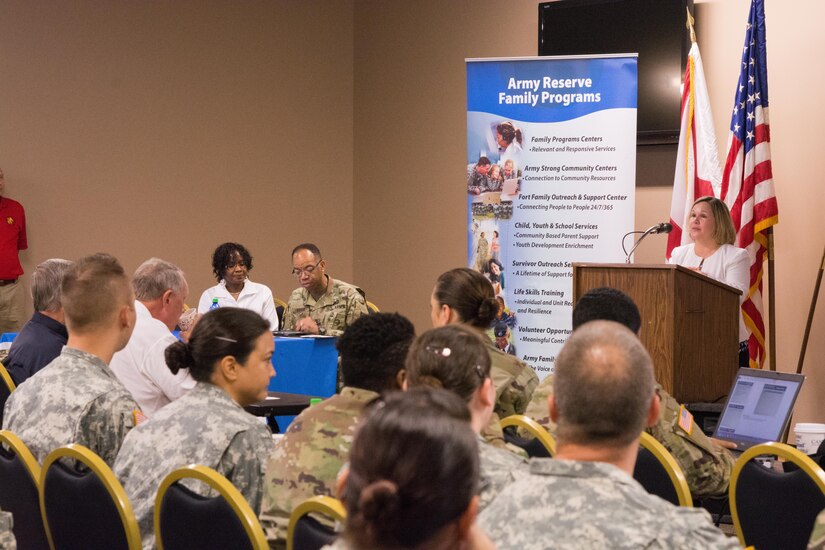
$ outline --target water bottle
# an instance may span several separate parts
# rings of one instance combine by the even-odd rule
[[[209,311],[211,311],[219,308],[218,298],[214,298],[213,297],[211,306],[209,307]]]

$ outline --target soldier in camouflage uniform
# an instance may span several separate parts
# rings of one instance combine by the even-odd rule
[[[661,400],[661,413],[656,423],[645,430],[665,446],[682,468],[693,496],[697,498],[716,495],[724,495],[727,491],[734,460],[731,454],[708,438],[694,422],[689,412],[685,411],[684,417],[680,415],[682,406],[658,384],[656,388]],[[590,291],[580,298],[573,312],[573,330],[591,320],[604,319],[618,321],[637,333],[642,323],[637,307],[629,297],[615,289],[599,288]],[[548,397],[553,394],[553,377],[551,374],[540,383],[525,413],[549,430],[551,434],[555,434],[555,426],[548,416],[547,405]],[[521,436],[530,436],[524,432]]]
[[[13,531],[13,521],[12,514],[9,512],[0,511],[0,550],[16,550],[17,546]]]
[[[489,424],[482,432],[485,439],[498,446],[505,446],[499,423],[499,418],[524,413],[539,382],[534,370],[514,356],[501,352],[483,332],[490,327],[498,311],[498,305],[490,281],[478,272],[467,268],[456,268],[442,274],[438,279],[431,298],[431,318],[434,328],[457,322],[471,327],[481,334],[485,341],[492,364],[491,376],[496,393],[496,402],[493,416]]]
[[[82,258],[67,274],[62,285],[62,298],[69,335],[67,344],[57,358],[17,388],[6,402],[3,427],[17,434],[41,463],[48,453],[60,446],[76,443],[87,446],[111,466],[126,434],[135,424],[140,413],[138,405],[107,365],[115,352],[123,348],[128,341],[135,323],[134,297],[129,279],[115,258],[104,253]]]
[[[610,321],[594,321],[579,328],[571,336],[556,358],[556,392],[549,404],[550,414],[557,423],[558,449],[554,459],[533,459],[530,464],[530,476],[508,486],[479,516],[480,527],[488,533],[499,549],[539,550],[549,547],[564,549],[614,548],[626,549],[675,548],[683,549],[739,548],[737,540],[726,536],[712,525],[709,514],[700,509],[675,506],[647,492],[632,476],[642,428],[655,422],[659,409],[651,360],[635,334],[620,324]]]
[[[283,330],[335,336],[340,336],[347,327],[360,317],[368,314],[365,299],[357,287],[331,278],[325,274],[325,263],[317,246],[305,242],[294,249],[292,255],[293,268],[292,272],[301,284],[301,288],[295,289],[289,298],[284,315]]]
[[[214,469],[233,483],[256,513],[260,512],[264,467],[273,443],[270,431],[259,419],[244,411],[243,407],[265,398],[269,381],[274,372],[270,361],[273,349],[269,323],[255,312],[238,308],[221,308],[209,312],[196,324],[188,344],[179,341],[166,349],[167,364],[174,374],[186,367],[197,382],[195,388],[177,400],[162,408],[128,435],[115,462],[114,471],[131,500],[142,536],[143,548],[148,550],[155,547],[153,521],[155,495],[162,480],[173,470],[191,464],[201,464]],[[201,495],[208,491],[203,484],[193,483],[190,488]]]
[[[808,544],[807,550],[825,550],[825,510],[824,510],[818,514],[815,522],[811,537]]]
[[[349,467],[340,486],[341,498],[347,513],[345,531],[330,548],[338,550],[416,549],[493,550],[492,544],[474,525],[478,470],[477,442],[469,426],[470,416],[467,406],[455,393],[441,389],[418,387],[386,396],[383,406],[372,408],[360,426],[351,449]]]
[[[457,323],[427,331],[418,338],[411,348],[406,361],[406,379],[408,387],[428,386],[445,389],[461,397],[469,406],[472,428],[477,435],[490,423],[495,402],[495,394],[491,377],[491,363],[486,337],[469,327]],[[528,473],[527,462],[520,456],[491,444],[479,434],[478,439],[480,466],[479,509],[483,509],[504,487]]]
[[[531,367],[514,356],[498,350],[485,334],[485,341],[492,363],[491,375],[496,392],[496,403],[490,425],[482,432],[485,437],[499,445],[499,436],[503,441],[503,435],[500,435],[500,427],[496,428],[499,424],[500,419],[516,414],[524,414],[539,383],[538,376]]]
[[[267,462],[262,513],[260,519],[272,548],[284,548],[289,517],[294,508],[303,501],[317,495],[334,496],[336,478],[347,458],[358,420],[365,407],[383,392],[400,389],[400,376],[407,350],[414,336],[414,327],[407,319],[397,314],[380,313],[362,317],[350,326],[337,342],[345,386],[341,393],[311,407],[300,414],[289,427]]]

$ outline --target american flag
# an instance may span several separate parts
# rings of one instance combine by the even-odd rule
[[[742,306],[743,319],[750,332],[749,341],[750,366],[762,368],[765,360],[765,324],[763,319],[762,290],[763,261],[767,250],[767,230],[778,222],[778,208],[773,184],[770,154],[770,143],[764,0],[752,0],[747,26],[741,64],[741,71],[736,91],[720,195],[729,208],[737,233],[737,245],[747,250],[751,260],[749,292]]]
[[[715,195],[713,188],[718,188],[721,182],[721,171],[717,151],[717,144],[707,88],[698,44],[693,42],[688,57],[682,94],[680,139],[678,149],[670,216],[670,222],[673,228],[668,237],[666,256],[670,258],[672,250],[676,247],[691,242],[688,233],[683,230],[687,222],[692,205],[699,197]]]

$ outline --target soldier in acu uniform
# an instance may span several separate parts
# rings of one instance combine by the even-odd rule
[[[134,297],[129,279],[116,259],[106,254],[97,254],[82,259],[65,275],[61,291],[68,332],[68,340],[60,355],[15,390],[7,401],[4,416],[4,427],[18,435],[41,463],[49,452],[60,446],[75,443],[87,446],[111,466],[127,432],[133,428],[140,414],[138,405],[108,366],[114,353],[127,345],[135,324]]]
[[[264,498],[261,520],[272,548],[284,548],[289,517],[294,507],[307,499],[317,495],[333,496],[337,476],[347,458],[358,420],[365,407],[382,393],[400,388],[400,375],[409,346],[414,337],[414,328],[409,320],[397,314],[380,313],[362,317],[352,324],[338,341],[344,385],[341,393],[307,409],[294,420],[268,460],[264,485]]]
[[[12,514],[9,512],[0,511],[0,550],[17,550],[16,540],[13,533],[13,523]]]
[[[469,415],[466,405],[451,391],[420,387],[387,396],[384,406],[373,407],[359,429],[352,447],[349,466],[339,485],[339,493],[348,513],[345,531],[327,550],[429,549],[493,550],[492,542],[475,526],[477,503],[478,454],[475,436],[468,425]]]
[[[818,514],[816,519],[811,537],[808,545],[807,550],[825,550],[825,510]]]
[[[506,354],[496,348],[493,342],[484,333],[490,326],[498,311],[498,303],[495,298],[492,285],[482,274],[467,268],[457,268],[442,274],[437,280],[431,299],[431,318],[434,328],[459,322],[476,330],[484,340],[492,363],[491,375],[496,395],[494,413],[489,424],[482,432],[485,439],[498,446],[504,446],[503,436],[499,424],[499,419],[512,415],[524,413],[539,382],[535,370],[512,355]]]
[[[155,495],[162,479],[175,469],[194,463],[213,468],[233,483],[256,513],[260,510],[264,464],[273,444],[269,430],[259,419],[244,411],[243,407],[265,399],[270,378],[274,375],[271,359],[273,344],[269,323],[256,312],[238,308],[222,308],[208,312],[195,326],[188,343],[178,342],[166,348],[166,361],[173,374],[186,368],[197,383],[186,395],[163,407],[127,436],[117,458],[114,469],[133,505],[145,549],[155,548],[153,521]],[[190,488],[199,493],[209,490],[202,484],[193,484]]]
[[[428,331],[419,337],[410,350],[406,363],[406,379],[409,387],[426,386],[446,389],[462,398],[469,407],[473,431],[477,434],[488,424],[493,410],[495,394],[490,376],[491,366],[490,357],[481,336],[474,330],[458,324],[453,324]],[[490,444],[478,435],[478,445],[480,468],[479,509],[483,509],[505,486],[528,474],[527,461],[513,453]]]
[[[293,274],[301,284],[301,288],[295,289],[288,300],[284,316],[283,329],[289,331],[297,331],[313,334],[340,336],[347,327],[360,317],[368,313],[364,297],[358,288],[350,284],[330,278],[325,272],[326,265],[317,246],[309,242],[296,246],[292,253]]]
[[[645,430],[666,447],[679,464],[685,475],[692,495],[698,498],[715,495],[724,495],[727,491],[734,460],[731,454],[702,432],[701,428],[693,422],[692,416],[669,394],[657,383],[656,390],[661,400],[661,411],[656,423]],[[635,333],[640,332],[641,318],[637,307],[630,297],[618,290],[610,288],[598,288],[590,291],[580,298],[573,311],[573,330],[591,320],[611,320],[621,323]],[[548,429],[551,433],[555,433],[555,425],[548,416],[547,403],[548,397],[553,394],[554,377],[550,375],[542,381],[534,394],[526,414]]]
[[[650,357],[634,333],[618,323],[610,321],[594,321],[575,330],[559,354],[555,364],[555,393],[548,401],[550,415],[557,425],[557,452],[553,459],[533,459],[530,464],[530,475],[506,487],[479,516],[479,523],[500,549],[538,550],[550,547],[570,549],[608,548],[627,549],[670,548],[705,550],[740,548],[736,538],[728,538],[712,524],[708,512],[700,509],[675,506],[649,493],[632,477],[642,429],[655,423],[659,413],[659,405]]]

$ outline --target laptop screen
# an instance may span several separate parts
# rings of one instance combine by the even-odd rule
[[[789,421],[795,401],[805,377],[801,375],[746,368],[740,368],[729,395],[716,429],[715,438],[736,442],[740,450],[760,443],[779,440]]]

